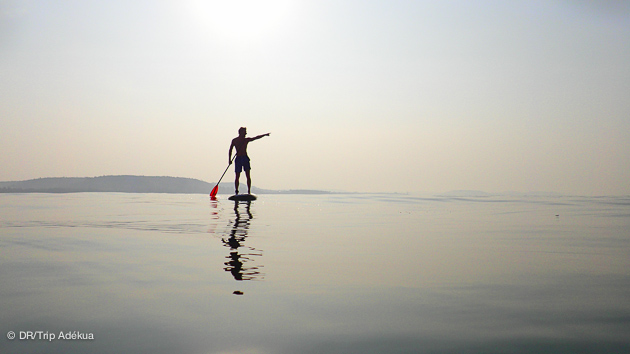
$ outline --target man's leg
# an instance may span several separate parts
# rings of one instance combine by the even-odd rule
[[[235,175],[236,173],[235,182],[235,194],[239,194],[238,193],[239,184],[240,172],[236,172]]]
[[[248,194],[251,194],[251,183],[250,170],[247,170],[245,171],[246,175],[248,190]]]

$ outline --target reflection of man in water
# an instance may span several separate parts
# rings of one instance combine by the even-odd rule
[[[269,133],[250,138],[246,137],[247,132],[245,127],[241,127],[239,130],[239,136],[232,140],[229,150],[229,164],[232,164],[232,149],[236,147],[235,172],[236,176],[235,179],[235,194],[238,194],[239,182],[240,174],[242,170],[245,170],[249,195],[251,192],[250,160],[247,154],[247,145],[249,142],[271,135]]]
[[[264,276],[259,271],[260,266],[253,266],[251,262],[255,260],[249,256],[261,256],[263,252],[247,246],[244,243],[246,239],[251,219],[253,219],[253,215],[250,210],[251,201],[245,202],[246,216],[239,211],[239,202],[237,201],[234,208],[235,218],[233,226],[228,239],[222,239],[223,244],[230,249],[230,254],[226,257],[228,261],[224,263],[226,267],[223,270],[229,271],[237,282],[238,281],[259,279]],[[242,253],[242,248],[249,250],[249,253]]]

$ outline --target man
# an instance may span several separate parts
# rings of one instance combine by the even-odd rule
[[[233,139],[230,146],[228,157],[230,166],[232,163],[232,149],[236,148],[235,167],[235,172],[236,176],[235,181],[235,194],[239,194],[239,180],[242,170],[244,170],[246,175],[248,190],[248,194],[251,194],[250,160],[247,154],[247,145],[249,142],[271,135],[269,133],[250,138],[246,137],[247,132],[245,127],[241,127],[239,130],[239,136]]]

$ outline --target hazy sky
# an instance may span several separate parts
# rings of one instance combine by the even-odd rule
[[[630,2],[609,0],[477,1],[314,0],[310,1],[269,0],[211,1],[192,0],[154,1],[50,1],[0,0],[0,181],[63,176],[92,176],[124,174],[181,176],[215,182],[227,166],[228,145],[240,126],[247,126],[250,136],[271,132],[271,136],[249,144],[254,186],[275,189],[305,188],[354,191],[440,192],[458,189],[501,191],[551,191],[583,195],[630,194]],[[232,183],[232,171],[223,180]]]

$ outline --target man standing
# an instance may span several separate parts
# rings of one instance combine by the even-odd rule
[[[232,149],[236,148],[235,169],[235,194],[239,194],[239,180],[242,170],[245,170],[246,178],[247,178],[248,194],[251,194],[250,160],[247,154],[247,145],[249,142],[271,135],[269,133],[250,138],[246,137],[247,132],[245,127],[241,127],[239,130],[239,136],[233,139],[230,146],[228,160],[229,158],[229,164],[232,164]]]

